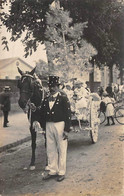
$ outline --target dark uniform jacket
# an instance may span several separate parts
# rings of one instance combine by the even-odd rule
[[[49,97],[45,98],[42,105],[41,109],[42,123],[42,127],[45,131],[46,127],[46,122],[59,122],[63,121],[65,122],[65,126],[64,131],[69,132],[71,121],[71,114],[70,103],[67,97],[68,96],[65,96],[59,93],[57,96],[57,97],[52,108],[50,110],[49,103]]]
[[[6,92],[7,93],[2,93],[1,96],[1,109],[4,111],[10,111],[10,105],[11,107],[10,102],[10,93]]]

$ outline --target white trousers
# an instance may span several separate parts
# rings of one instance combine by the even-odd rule
[[[51,122],[47,122],[46,125],[46,134],[47,146],[47,150],[48,164],[47,169],[49,170],[49,174],[52,175],[58,174],[59,175],[65,175],[66,169],[66,164],[67,146],[67,140],[63,140],[63,136],[64,128],[65,124],[63,120],[62,122],[56,122],[58,123]]]

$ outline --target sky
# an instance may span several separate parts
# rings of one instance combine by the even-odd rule
[[[0,59],[4,59],[14,57],[18,57],[25,61],[27,63],[34,67],[35,66],[35,62],[38,62],[40,60],[44,60],[46,63],[47,61],[46,53],[44,45],[40,45],[37,49],[37,51],[32,54],[33,55],[27,57],[26,59],[24,56],[24,48],[21,42],[21,39],[20,39],[15,42],[13,42],[9,41],[11,34],[8,32],[7,31],[5,27],[2,27],[0,37],[0,41],[1,43],[1,38],[2,36],[6,36],[9,44],[8,43],[9,49],[9,51],[5,50],[3,50],[2,42],[1,44],[0,42],[1,47],[0,48]]]
[[[11,42],[10,39],[11,35],[7,30],[5,26],[2,26],[1,30],[0,31],[0,59],[12,58],[13,57],[18,57],[25,61],[27,63],[34,67],[35,67],[35,62],[39,62],[37,61],[42,60],[46,62],[47,62],[46,52],[45,49],[44,45],[39,45],[39,47],[38,47],[36,52],[34,52],[30,57],[29,55],[26,59],[24,56],[24,48],[21,42],[21,39],[20,39],[15,42]],[[9,51],[5,50],[3,50],[2,42],[1,40],[2,36],[5,36],[6,37],[9,44],[8,43],[9,49]],[[8,12],[8,7],[7,4],[4,8],[4,11]]]

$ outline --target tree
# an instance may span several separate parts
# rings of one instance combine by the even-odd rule
[[[36,61],[36,72],[39,77],[43,76],[41,77],[47,77],[49,74],[49,70],[48,65],[45,61],[41,60],[40,59],[37,63]]]
[[[88,21],[88,28],[84,30],[84,35],[87,40],[97,49],[98,53],[95,58],[97,65],[101,66],[103,64],[107,64],[109,67],[112,74],[112,70],[113,64],[119,64],[120,69],[122,69],[124,61],[121,59],[124,59],[123,54],[122,56],[124,49],[124,45],[122,45],[123,41],[124,23],[124,5],[122,1],[114,0],[91,0],[93,1],[87,0],[82,0],[84,1],[76,0],[65,0],[67,1],[60,0],[61,4],[66,10],[70,11],[70,13],[74,23],[82,21]],[[111,83],[112,81],[112,76],[111,78]]]
[[[87,26],[87,22],[81,23],[79,23],[72,25],[72,18],[70,18],[69,13],[69,12],[62,10],[64,9],[52,8],[52,6],[50,10],[46,15],[46,25],[47,23],[45,35],[47,42],[49,52],[49,56],[51,60],[53,63],[50,72],[56,72],[60,74],[60,76],[64,78],[65,79],[69,78],[68,79],[81,76],[83,72],[87,70],[87,72],[90,66],[89,59],[93,56],[97,54],[97,52],[93,46],[83,39],[83,34],[84,28],[88,27]]]

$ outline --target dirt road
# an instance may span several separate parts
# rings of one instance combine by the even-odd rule
[[[90,137],[87,132],[79,133],[70,133],[69,137],[69,141],[67,161],[67,171],[65,180],[61,182],[57,182],[56,179],[51,179],[47,181],[42,181],[42,173],[44,169],[45,165],[45,159],[46,157],[44,145],[44,140],[42,135],[38,134],[37,146],[36,155],[36,170],[34,171],[24,170],[23,168],[28,166],[30,162],[31,152],[30,141],[19,146],[11,149],[6,152],[0,154],[0,194],[3,196],[11,195],[22,196],[30,196],[34,195],[39,196],[81,196],[124,196],[124,184],[123,180],[124,164],[123,160],[124,156],[123,152],[124,134],[124,127],[119,125],[107,127],[101,126],[99,132],[99,139],[96,144],[92,144]]]

